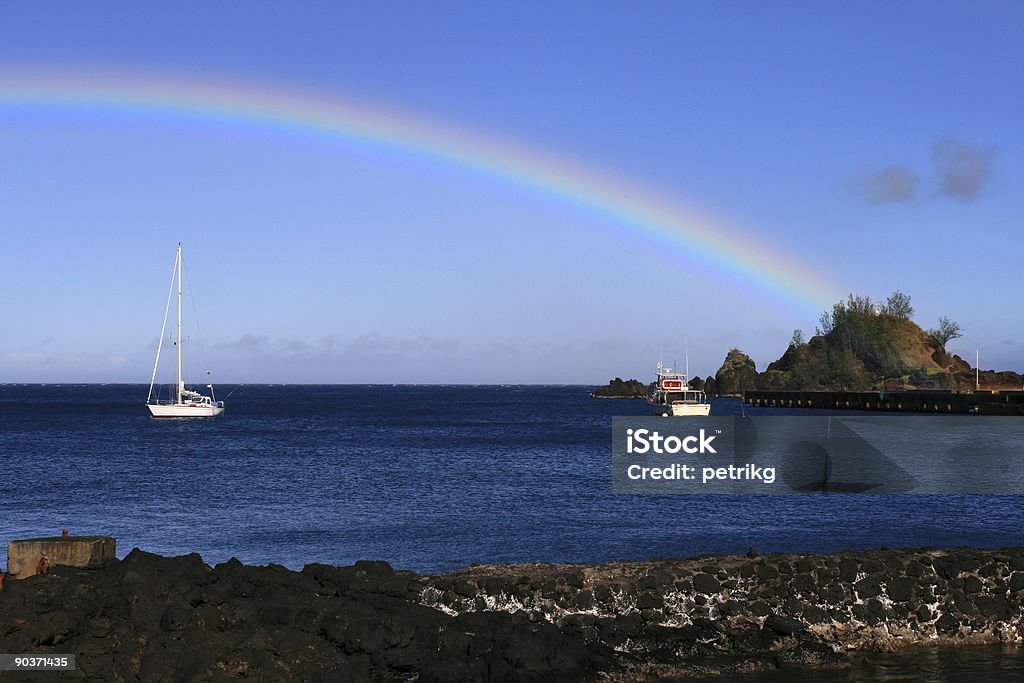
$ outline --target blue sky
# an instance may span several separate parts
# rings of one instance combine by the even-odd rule
[[[639,227],[519,183],[360,140],[150,111],[24,102],[0,95],[0,381],[148,381],[176,243],[182,241],[209,364],[220,382],[507,382],[602,383],[613,376],[648,378],[660,356],[681,358],[685,342],[695,374],[713,374],[730,347],[740,347],[763,367],[782,353],[795,327],[812,333],[821,305],[854,291],[881,299],[896,288],[909,293],[925,328],[944,314],[960,322],[966,335],[949,346],[966,357],[980,347],[983,367],[1024,371],[1024,317],[1020,312],[1024,201],[1024,6],[1019,3],[561,2],[533,8],[519,3],[180,3],[164,8],[125,2],[11,4],[0,10],[0,76],[36,72],[83,79],[105,72],[132,82],[201,79],[273,92],[300,91],[317,101],[358,103],[530,151],[612,177],[708,217],[702,229],[727,235],[733,245],[768,245],[821,287],[786,294],[765,280],[708,260],[706,253],[644,239]]]

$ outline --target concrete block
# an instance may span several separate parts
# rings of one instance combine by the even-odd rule
[[[56,537],[29,539],[11,541],[8,545],[8,572],[11,578],[22,579],[38,574],[41,559],[45,556],[48,567],[65,566],[88,569],[102,568],[115,559],[116,543],[115,538],[104,536],[61,536]]]

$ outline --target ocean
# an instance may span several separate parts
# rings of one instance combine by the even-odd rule
[[[548,562],[597,562],[757,551],[823,553],[884,547],[999,547],[1024,545],[1024,506],[1017,496],[890,495],[615,495],[611,486],[611,416],[647,414],[648,406],[639,400],[594,400],[585,386],[466,386],[242,385],[217,387],[228,408],[223,417],[201,420],[154,420],[145,411],[145,385],[63,385],[0,385],[0,561],[6,566],[6,540],[59,534],[65,527],[74,535],[109,534],[117,539],[119,557],[136,547],[168,556],[197,552],[211,565],[235,557],[248,564],[276,563],[295,569],[312,562],[346,565],[361,559],[380,559],[417,572],[439,572],[477,563]],[[717,399],[712,414],[793,414],[799,410],[744,408],[737,399]]]

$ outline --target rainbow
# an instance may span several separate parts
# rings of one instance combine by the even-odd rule
[[[676,259],[693,262],[718,274],[723,281],[742,284],[761,298],[795,305],[801,313],[818,312],[834,301],[838,290],[805,264],[798,263],[750,235],[698,211],[675,203],[627,180],[491,136],[483,136],[428,119],[337,98],[327,94],[231,82],[182,79],[155,73],[0,71],[0,111],[27,107],[73,113],[82,111],[187,118],[216,125],[247,126],[360,142],[391,152],[446,165],[475,176],[483,175],[599,218],[603,224]]]

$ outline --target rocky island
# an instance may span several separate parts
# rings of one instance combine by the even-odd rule
[[[264,680],[396,680],[639,681],[670,677],[725,675],[790,667],[845,667],[849,654],[933,645],[962,646],[1024,640],[1024,548],[996,550],[882,550],[822,555],[721,556],[587,565],[528,564],[475,566],[434,576],[397,571],[385,562],[360,562],[344,568],[311,563],[298,572],[274,565],[254,568],[233,560],[211,567],[195,554],[170,559],[136,549],[96,570],[54,566],[43,574],[6,582],[0,591],[0,650],[23,653],[75,653],[75,671],[19,673],[18,680]]]
[[[617,377],[609,381],[608,385],[599,388],[591,392],[591,398],[645,398],[648,393],[648,386],[634,378],[624,382],[621,378]]]
[[[884,302],[874,302],[868,296],[852,295],[821,315],[815,334],[808,341],[801,330],[795,330],[791,342],[781,357],[769,364],[764,372],[756,372],[753,360],[737,349],[731,350],[716,377],[719,393],[739,394],[751,390],[823,391],[907,390],[938,390],[974,392],[977,381],[981,388],[989,391],[1024,390],[1024,375],[1012,371],[977,370],[964,359],[946,350],[946,343],[961,336],[962,330],[956,322],[943,317],[934,329],[925,330],[911,319],[913,309],[908,296],[897,290]]]

